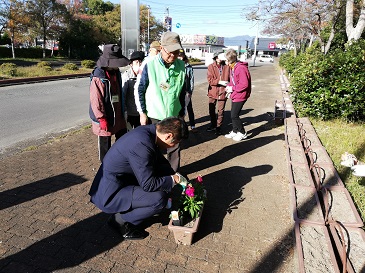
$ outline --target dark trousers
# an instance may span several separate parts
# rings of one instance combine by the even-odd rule
[[[161,212],[164,208],[166,206],[168,197],[166,192],[162,191],[148,192],[144,191],[140,186],[127,186],[130,187],[134,187],[133,192],[131,207],[127,212],[121,212],[121,216],[124,221],[129,222],[135,225],[140,224],[143,220]]]
[[[232,102],[231,107],[231,111],[232,127],[232,131],[236,133],[239,132],[245,134],[245,130],[240,119],[239,115],[242,108],[246,101],[241,101],[243,102]]]
[[[110,136],[98,136],[98,145],[99,159],[102,163],[104,157],[111,146],[111,141],[112,137]],[[122,129],[115,134],[115,141],[117,141],[120,137],[126,133],[126,129]]]
[[[211,127],[213,128],[217,127],[221,127],[221,126],[223,122],[225,105],[226,104],[226,100],[217,100],[213,98],[209,98],[209,112],[211,123]],[[216,109],[217,110],[217,114],[216,111]]]
[[[131,124],[132,128],[135,128],[141,125],[140,122],[140,116],[132,116],[128,115],[127,119],[127,123],[128,122]]]
[[[176,173],[180,166],[180,143],[179,143],[174,146],[166,149],[167,158],[172,168]],[[151,123],[154,124],[155,124],[159,122],[159,120],[151,118],[150,119]]]
[[[192,100],[190,96],[190,100],[187,106],[187,110],[189,121],[189,123],[190,127],[194,126],[195,128],[195,117],[193,109]]]

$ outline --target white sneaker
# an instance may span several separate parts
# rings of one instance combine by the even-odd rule
[[[232,138],[237,135],[236,134],[236,133],[232,131],[230,131],[230,133],[225,135],[226,138]]]
[[[243,140],[247,138],[247,133],[243,134],[240,132],[238,132],[232,139],[235,141],[239,141]]]

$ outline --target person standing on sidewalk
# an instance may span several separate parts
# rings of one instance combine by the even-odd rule
[[[138,99],[136,99],[137,111],[139,108],[140,119],[141,125],[146,125],[150,123],[154,124],[163,119],[169,117],[184,116],[185,100],[185,94],[182,90],[185,79],[185,63],[177,58],[182,47],[179,35],[173,32],[163,32],[161,39],[161,51],[158,55],[147,62],[143,69],[140,82],[138,86]],[[167,157],[173,169],[177,171],[180,166],[180,145],[178,144],[175,146],[167,149]]]
[[[223,122],[224,116],[224,111],[227,99],[226,94],[225,87],[229,80],[229,67],[225,63],[225,58],[223,53],[219,54],[215,53],[213,57],[214,62],[208,66],[207,72],[208,88],[209,108],[210,122],[211,120],[210,126],[205,131],[215,131],[216,136],[221,134],[221,127]],[[217,108],[217,114],[216,111],[216,106]]]
[[[185,65],[185,81],[184,85],[183,90],[186,94],[185,104],[186,106],[186,111],[188,115],[189,120],[189,124],[192,132],[197,132],[197,130],[195,127],[195,117],[193,109],[192,100],[192,95],[194,88],[194,73],[193,68],[189,63],[188,57],[186,55],[184,51],[185,50],[180,50],[179,56],[178,58],[183,61],[184,61]]]
[[[138,72],[145,55],[143,51],[134,51],[130,57],[130,68],[122,74],[122,91],[124,106],[124,111],[126,112],[125,116],[128,122],[132,128],[137,128],[140,124],[139,113],[136,108],[135,100],[134,95],[134,90],[136,82]]]
[[[142,112],[141,105],[139,101],[138,87],[140,82],[142,72],[144,67],[146,63],[154,57],[158,55],[158,54],[161,50],[161,46],[160,42],[156,41],[153,41],[150,45],[148,56],[145,58],[144,59],[140,67],[138,72],[134,90],[134,94],[135,102],[137,109],[138,113]]]
[[[123,111],[121,77],[119,67],[123,67],[129,65],[129,59],[122,55],[121,49],[118,45],[112,44],[108,44],[103,47],[103,52],[96,64],[96,67],[91,74],[90,91],[90,100],[89,115],[92,121],[92,130],[94,134],[98,136],[98,144],[99,160],[102,161],[105,155],[111,146],[111,136],[115,135],[116,140],[126,133],[126,122],[124,118]]]
[[[237,52],[233,49],[229,49],[225,54],[227,62],[231,69],[230,81],[227,85],[226,90],[228,94],[232,101],[231,108],[232,130],[230,133],[225,135],[226,138],[231,138],[235,141],[240,141],[247,138],[247,134],[243,126],[239,116],[241,110],[243,106],[247,100],[250,96],[251,92],[251,77],[250,73],[248,69],[248,63],[244,62],[238,61],[237,56]]]
[[[91,202],[102,211],[109,214],[114,214],[108,219],[108,224],[119,232],[125,240],[134,240],[144,238],[149,234],[137,226],[148,218],[161,212],[166,206],[168,198],[168,194],[175,185],[186,179],[172,169],[169,163],[160,151],[162,150],[177,145],[181,140],[188,137],[188,129],[183,119],[175,117],[170,117],[155,124],[140,126],[126,134],[115,143],[106,155],[94,179],[89,192],[91,198]]]

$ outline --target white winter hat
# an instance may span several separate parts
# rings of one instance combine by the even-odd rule
[[[224,53],[220,53],[217,58],[221,60],[226,61],[227,60]]]

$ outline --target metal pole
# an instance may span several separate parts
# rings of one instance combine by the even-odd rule
[[[140,14],[139,4],[139,0],[133,0],[123,1],[121,0],[121,17],[122,26],[121,24],[122,32],[122,52],[124,56],[129,57],[131,53],[135,51],[140,50],[139,46],[140,28],[139,14]]]
[[[147,5],[148,13],[148,20],[147,35],[147,50],[149,50],[150,40],[150,7],[151,6]]]
[[[257,54],[256,53],[258,40],[259,30],[259,25],[261,13],[261,3],[259,0],[258,4],[259,4],[257,24],[257,28],[255,40],[254,51],[254,55],[253,66],[255,66],[256,58]]]
[[[254,55],[253,66],[255,66],[256,59],[257,53],[256,54],[257,49],[258,35],[259,25],[259,21],[258,19],[257,26],[257,30],[255,39],[254,50]]]

